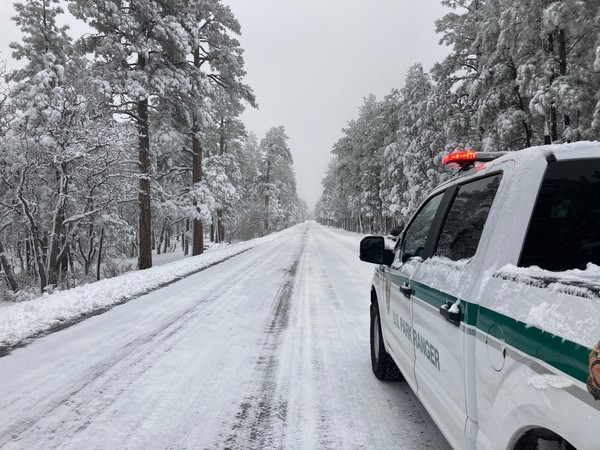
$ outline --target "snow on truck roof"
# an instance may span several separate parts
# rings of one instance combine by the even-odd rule
[[[545,159],[550,162],[555,161],[575,159],[600,158],[600,142],[594,141],[582,141],[574,143],[556,144],[531,147],[522,150],[501,152],[483,152],[459,150],[451,153],[443,159],[442,164],[448,166],[458,169],[457,173],[461,178],[467,176],[472,175],[485,169],[488,171],[508,160],[514,161],[518,163],[525,160],[529,163],[541,159]],[[455,176],[453,178],[442,184],[438,187],[444,186],[455,181]]]

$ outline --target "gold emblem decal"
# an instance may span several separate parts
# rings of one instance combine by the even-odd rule
[[[600,400],[600,340],[590,353],[589,358],[589,366],[590,374],[588,378],[587,383],[588,390],[596,400]]]

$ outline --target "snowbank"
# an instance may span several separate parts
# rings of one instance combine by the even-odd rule
[[[184,259],[142,271],[129,272],[120,276],[77,287],[71,290],[46,294],[32,300],[0,308],[0,354],[14,346],[25,343],[36,337],[77,322],[86,317],[106,311],[115,305],[120,304],[223,261],[263,243],[273,240],[286,231],[251,240],[209,250],[201,255]]]

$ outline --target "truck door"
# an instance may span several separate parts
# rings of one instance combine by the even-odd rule
[[[389,287],[386,297],[386,311],[381,313],[386,316],[389,339],[387,343],[388,350],[396,362],[404,377],[413,390],[417,391],[414,369],[415,355],[414,335],[412,323],[412,306],[410,280],[412,273],[416,271],[424,256],[428,238],[442,201],[444,192],[434,196],[425,202],[403,233],[395,251],[395,259],[387,274]]]
[[[466,434],[467,422],[465,356],[466,346],[472,344],[465,338],[469,329],[465,323],[470,292],[478,272],[477,251],[486,221],[500,182],[501,174],[495,174],[454,186],[448,197],[446,218],[437,222],[428,256],[411,276],[413,315],[413,339],[415,347],[415,373],[418,389],[417,394],[453,447],[458,448],[471,447]]]

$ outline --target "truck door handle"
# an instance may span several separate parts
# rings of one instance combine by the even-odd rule
[[[403,295],[409,298],[412,296],[412,289],[411,285],[406,282],[405,282],[401,285],[400,284],[399,289]]]
[[[461,311],[460,307],[457,303],[447,302],[439,308],[439,312],[446,320],[456,326],[460,326],[461,316]]]

